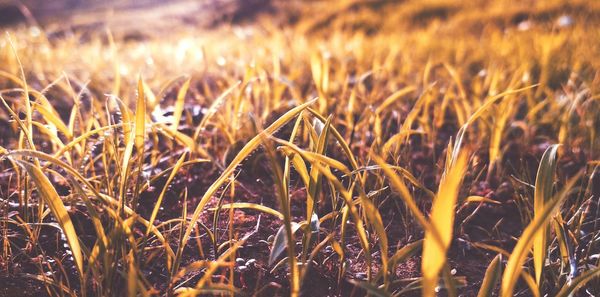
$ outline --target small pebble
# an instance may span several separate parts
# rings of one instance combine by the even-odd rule
[[[567,15],[561,15],[556,22],[558,27],[562,27],[560,28],[572,26],[574,22],[573,18]]]
[[[250,259],[246,262],[246,266],[251,267],[255,266],[256,262],[256,260],[254,259]]]

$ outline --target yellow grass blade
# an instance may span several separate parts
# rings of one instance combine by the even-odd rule
[[[470,203],[486,203],[501,204],[501,202],[485,197],[479,196],[470,196],[466,198],[465,202]]]
[[[123,129],[123,136],[125,144],[129,143],[131,139],[132,124],[130,111],[129,109],[122,100],[117,97],[111,96],[110,99],[117,103],[121,116],[121,122]]]
[[[159,195],[149,219],[149,224],[154,224],[155,219],[162,204],[162,201],[166,193],[169,186],[173,180],[175,176],[183,164],[184,161],[187,154],[185,151],[178,160],[175,165],[163,187],[162,191]],[[147,228],[146,235],[147,236],[151,233],[151,228]]]
[[[126,145],[121,160],[121,164],[119,180],[119,199],[120,203],[119,208],[119,213],[124,208],[126,200],[126,187],[129,179],[130,167],[130,160],[133,153],[133,148],[135,141],[131,141],[131,137],[129,142],[124,145]]]
[[[143,86],[145,100],[144,101],[146,106],[151,107],[153,108],[157,103],[157,99],[154,93],[150,87],[142,80],[142,88]],[[140,78],[141,80],[141,75]],[[139,90],[138,93],[139,95]]]
[[[251,153],[260,145],[265,137],[272,134],[295,117],[302,111],[315,102],[316,98],[292,109],[278,119],[268,127],[253,138],[247,143],[215,182],[209,187],[200,200],[193,213],[191,220],[187,227],[182,240],[184,244],[177,252],[181,252],[189,238],[204,207],[209,200],[234,171],[237,166]]]
[[[62,133],[68,138],[66,139],[71,139],[72,137],[69,130],[62,120],[56,113],[56,112],[48,109],[44,106],[36,102],[33,103],[34,110],[39,112],[44,118],[46,122],[51,123]]]
[[[309,173],[304,160],[297,154],[293,153],[286,155],[290,158],[291,162],[298,173],[304,184],[306,188],[310,182],[310,180]]]
[[[26,78],[22,63],[18,54],[14,43],[9,33],[6,32],[8,42],[10,46],[12,53],[16,60],[19,67],[21,77],[20,81],[23,93],[24,102],[25,110],[25,119],[24,123],[28,133],[26,135],[28,142],[34,150],[33,142],[32,127],[32,107],[29,95],[28,85],[26,81]]]
[[[502,271],[501,263],[502,261],[502,254],[498,254],[491,262],[486,270],[482,284],[479,291],[477,297],[492,297],[494,288],[500,279]]]
[[[193,138],[195,141],[208,123],[208,122],[217,111],[231,92],[241,84],[241,81],[238,81],[222,93],[215,99],[202,119],[200,123],[196,129]]]
[[[121,207],[121,204],[114,198],[101,193],[84,177],[76,170],[64,162],[42,152],[30,150],[15,150],[8,153],[9,156],[16,155],[34,157],[51,163],[62,168],[70,174],[77,180],[84,185],[86,189],[91,191],[93,195],[108,205],[107,211],[112,211],[111,207],[115,208],[117,207]],[[141,217],[136,215],[136,220],[146,227],[150,227],[153,233],[164,246],[167,252],[167,260],[170,261],[176,256],[173,251],[162,234],[150,223]],[[124,212],[129,215],[135,215],[134,211],[125,205]]]
[[[26,170],[36,185],[39,194],[49,207],[51,211],[63,232],[66,238],[72,253],[76,266],[81,276],[84,273],[82,252],[75,229],[66,208],[56,190],[52,185],[50,181],[38,167],[28,162],[19,160],[15,160],[18,164]]]
[[[135,120],[135,145],[136,149],[140,155],[143,150],[145,134],[145,126],[146,108],[146,104],[144,84],[142,79],[140,75],[138,82],[138,90],[136,107]]]
[[[331,135],[337,140],[337,142],[341,147],[344,153],[351,165],[352,170],[357,170],[359,167],[357,162],[351,149],[337,129],[332,125],[329,127]],[[308,106],[307,110],[309,111],[323,123],[328,120],[315,110]]]
[[[356,208],[355,203],[351,194],[343,185],[336,176],[332,174],[328,167],[321,165],[318,161],[311,164],[318,169],[324,177],[328,179],[334,186],[341,196],[348,207],[348,211],[353,218],[362,247],[365,251],[365,255],[368,262],[370,259],[370,253],[369,255],[370,246],[368,241],[368,237],[361,218],[358,213],[358,209]],[[302,156],[302,153],[299,154]]]
[[[231,209],[229,208],[238,209],[250,209],[263,212],[264,213],[272,215],[278,218],[279,219],[283,219],[283,214],[280,212],[276,210],[266,206],[258,204],[253,203],[241,202],[235,202],[237,203],[223,204],[220,209]],[[215,208],[209,210],[216,210],[216,208]]]
[[[557,164],[557,156],[559,145],[552,145],[546,149],[539,165],[536,178],[534,196],[534,219],[539,217],[542,213],[546,202],[552,197],[552,191],[554,176]],[[547,240],[549,229],[548,223],[542,227],[543,230],[539,232],[534,236],[533,251],[535,278],[538,287],[541,286],[541,279],[544,265],[546,260],[547,248]]]
[[[381,155],[385,157],[387,157],[391,149],[394,145],[398,146],[404,142],[404,140],[408,138],[408,136],[415,134],[426,134],[422,131],[414,130],[404,130],[389,138],[384,144],[381,151],[382,151]]]
[[[422,239],[415,242],[410,243],[405,245],[394,253],[394,254],[390,259],[390,265],[387,271],[394,272],[398,263],[414,255],[421,250],[423,241]]]
[[[468,126],[480,117],[485,112],[496,102],[509,95],[517,94],[517,93],[531,89],[539,85],[535,84],[534,85],[512,90],[508,90],[504,92],[497,95],[493,96],[486,100],[484,104],[477,109],[469,118],[463,126]]]
[[[173,139],[194,152],[199,155],[205,158],[209,158],[210,157],[209,153],[205,150],[191,137],[179,131],[171,129],[172,128],[160,123],[155,124],[159,127],[158,131],[168,136],[173,138]]]
[[[392,104],[405,95],[409,94],[415,91],[417,87],[413,86],[407,86],[395,92],[383,101],[383,102],[380,106],[379,105],[375,111],[376,114],[380,114]]]
[[[425,231],[431,229],[430,225],[421,211],[414,200],[408,189],[402,180],[393,170],[391,165],[385,163],[383,159],[375,155],[371,155],[375,163],[377,163],[384,173],[385,175],[390,181],[392,188],[399,192],[401,198],[417,221]]]
[[[84,202],[89,212],[97,235],[104,247],[108,246],[109,242],[106,236],[106,234],[100,218],[100,216],[92,204],[88,196],[82,188],[80,184],[72,177],[69,177],[72,186],[79,195]],[[93,264],[91,254],[88,260],[88,263],[91,267]]]
[[[342,172],[346,174],[350,173],[349,169],[342,163],[332,158],[319,154],[303,150],[295,145],[284,140],[276,139],[276,142],[286,146],[278,148],[290,156],[294,152],[302,154],[303,158],[310,162],[321,162],[325,165],[329,166]],[[313,195],[317,195],[314,192]]]
[[[533,219],[525,229],[514,248],[509,258],[502,278],[501,293],[501,297],[511,297],[518,278],[523,268],[522,266],[530,250],[534,243],[534,239],[537,234],[544,231],[544,227],[548,224],[558,210],[560,206],[567,196],[568,192],[579,178],[578,174],[567,183],[562,191],[546,202],[543,209],[538,213],[539,215]]]
[[[361,218],[359,214],[351,193],[344,186],[335,175],[332,174],[328,166],[321,165],[320,162],[313,159],[310,164],[317,169],[326,178],[330,181],[343,199],[346,204],[346,210],[352,215],[362,248],[365,250],[365,257],[367,258],[367,262],[370,262],[370,246],[368,241],[368,237]],[[303,158],[309,160],[304,150],[298,149],[292,152],[299,154]],[[342,227],[342,234],[346,233],[344,225]]]
[[[306,209],[306,219],[308,222],[314,213],[314,207],[317,196],[320,191],[322,185],[321,182],[321,176],[319,172],[316,168],[312,167],[310,173],[310,181],[308,187],[308,191]],[[314,153],[318,156],[325,156],[326,152],[329,133],[330,128],[331,124],[332,116],[329,116],[324,124],[317,119],[315,119],[313,126],[318,136],[318,138],[315,149]]]
[[[379,239],[380,252],[381,258],[382,268],[383,272],[388,270],[388,239],[384,224],[381,215],[378,210],[374,203],[369,199],[361,189],[359,189],[360,197],[360,201],[365,213],[368,220],[370,224],[375,231]],[[388,284],[388,273],[384,273],[383,277],[384,281],[384,287],[387,288]]]
[[[457,200],[461,182],[466,170],[467,164],[467,153],[463,150],[455,161],[444,175],[439,187],[437,195],[433,202],[430,220],[433,228],[438,231],[441,241],[440,243],[432,239],[432,234],[426,230],[423,248],[422,264],[423,284],[423,296],[434,296],[439,274],[446,262],[446,252],[449,247],[452,238],[454,225],[455,205]]]
[[[135,259],[133,253],[130,252],[127,256],[128,262],[127,280],[128,296],[137,296],[138,288],[138,275],[137,277],[138,271],[135,263]]]
[[[574,279],[569,281],[557,294],[555,297],[567,297],[574,296],[575,292],[585,285],[587,283],[593,279],[600,277],[600,267],[596,267],[592,269],[583,273]]]
[[[290,162],[293,162],[297,172],[298,172],[305,185],[308,186],[309,182],[308,171],[307,173],[306,165],[302,159],[298,156],[286,156],[283,171],[284,169],[283,176],[284,182],[287,186],[290,181]],[[291,142],[295,139],[302,121],[304,112],[301,112],[298,116],[294,124],[294,126],[290,135],[289,141]]]
[[[177,130],[180,121],[182,116],[185,102],[185,95],[186,95],[190,85],[191,79],[191,78],[186,80],[178,92],[177,98],[175,104],[173,115],[172,131],[173,130]]]
[[[399,166],[386,165],[387,167],[396,171],[400,173],[402,177],[410,182],[410,183],[419,188],[432,198],[436,195],[426,187],[412,175],[409,170]],[[369,166],[358,169],[360,170],[355,170],[350,173],[353,175],[362,171],[367,171],[381,169],[380,165],[372,165],[374,166]]]
[[[66,152],[73,148],[77,146],[82,142],[86,140],[90,137],[96,134],[101,134],[99,133],[104,132],[111,129],[115,129],[120,127],[123,126],[123,123],[119,123],[121,124],[117,124],[100,127],[100,128],[89,131],[79,136],[72,140],[54,153],[54,158],[58,158]]]

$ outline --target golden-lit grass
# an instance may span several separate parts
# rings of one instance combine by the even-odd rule
[[[40,281],[49,295],[68,296],[247,294],[269,294],[275,278],[247,286],[242,280],[245,267],[237,260],[245,248],[267,243],[269,250],[252,255],[262,276],[285,275],[288,281],[278,280],[278,294],[295,296],[317,292],[344,295],[343,286],[352,285],[357,295],[395,296],[417,294],[434,297],[437,292],[484,296],[567,295],[581,289],[597,295],[598,255],[598,173],[600,117],[600,6],[593,1],[467,2],[429,1],[348,1],[278,4],[279,13],[236,25],[223,24],[214,29],[178,28],[171,34],[151,34],[133,41],[117,30],[44,32],[37,28],[11,28],[0,41],[0,94],[3,104],[0,150],[4,174],[0,180],[0,224],[3,234],[0,267],[11,278]],[[48,233],[66,242],[63,255],[45,250]],[[316,270],[329,280],[331,288],[311,288]],[[239,213],[257,217],[255,228],[236,222]],[[31,271],[16,271],[13,265],[21,260]],[[148,272],[161,267],[159,280]],[[166,207],[167,200],[176,201],[177,207]],[[284,21],[294,13],[298,22]],[[500,193],[508,186],[509,198]]]

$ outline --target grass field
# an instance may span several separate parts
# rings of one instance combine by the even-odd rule
[[[104,13],[82,14],[70,19],[12,25],[0,39],[0,296],[367,296],[600,296],[600,115],[600,1],[555,0],[541,1],[352,0],[338,1],[270,1],[229,10],[234,0],[208,11],[187,9],[175,3],[167,8],[111,12],[111,22]]]

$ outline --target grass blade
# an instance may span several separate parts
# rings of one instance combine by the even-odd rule
[[[231,209],[229,208],[238,209],[250,209],[258,211],[275,216],[279,219],[283,219],[283,214],[280,212],[276,210],[266,206],[258,204],[253,203],[241,202],[235,202],[237,203],[232,203],[224,204],[219,208],[224,209]],[[212,209],[210,210],[216,210],[216,208]]]
[[[182,241],[184,244],[179,248],[178,253],[181,253],[183,248],[188,240],[195,225],[199,218],[204,207],[209,200],[234,171],[241,162],[261,144],[264,137],[270,135],[276,131],[291,120],[310,105],[314,103],[317,99],[313,99],[292,109],[278,119],[272,124],[249,141],[232,161],[216,181],[209,187],[200,200],[185,231]]]
[[[558,293],[555,297],[568,297],[573,296],[573,294],[591,280],[600,276],[600,266],[593,269],[585,272],[576,278],[567,283]]]
[[[149,224],[154,224],[157,215],[161,205],[162,205],[162,201],[166,193],[169,186],[177,173],[182,166],[185,159],[188,154],[184,152],[178,160],[172,170],[167,180],[164,185],[162,190],[158,197],[149,220]],[[147,228],[146,235],[148,237],[151,231],[151,228]]]
[[[535,185],[534,198],[534,219],[540,216],[544,208],[545,203],[552,197],[552,190],[554,175],[557,164],[557,154],[559,146],[555,144],[547,148],[543,155],[538,168]],[[542,227],[543,231],[538,232],[534,237],[533,250],[535,277],[538,287],[541,286],[541,280],[543,268],[546,259],[547,249],[547,240],[549,229],[548,223]]]
[[[273,244],[269,257],[269,266],[272,266],[279,256],[286,248],[288,244],[288,240],[286,231],[285,226],[281,226],[278,231],[274,239]],[[300,224],[291,221],[291,230],[292,234],[296,232],[301,226]]]
[[[66,208],[56,190],[50,181],[38,167],[28,162],[19,160],[15,160],[18,164],[26,170],[36,185],[39,194],[49,207],[51,211],[62,230],[67,240],[80,275],[84,275],[83,264],[83,260],[82,251],[78,239],[78,237]]]
[[[191,80],[191,78],[186,80],[178,92],[173,114],[173,119],[172,130],[177,130],[180,121],[183,113],[184,106],[185,100],[185,96],[189,88]]]
[[[138,82],[138,89],[136,106],[135,123],[135,146],[140,155],[143,150],[145,134],[145,126],[146,108],[146,104],[144,84],[142,79],[140,75]]]
[[[502,254],[498,254],[491,262],[486,270],[484,278],[482,284],[478,293],[477,297],[491,297],[493,293],[494,288],[500,279],[501,278],[502,270],[501,264],[502,260]]]
[[[533,240],[537,234],[543,230],[543,229],[556,213],[559,207],[566,197],[568,192],[573,186],[579,177],[579,174],[570,180],[562,191],[546,202],[543,208],[537,217],[534,217],[533,221],[526,227],[518,241],[511,254],[502,277],[501,296],[504,297],[509,297],[513,295],[513,291],[519,276],[522,270],[522,266],[530,249],[534,243]]]
[[[423,246],[422,275],[423,273],[423,296],[434,296],[439,274],[446,262],[446,252],[449,247],[452,237],[454,225],[455,205],[457,200],[459,188],[467,166],[467,153],[463,150],[458,157],[445,174],[441,182],[436,196],[433,202],[430,221],[433,229],[437,230],[441,240],[439,243],[431,238],[433,235],[430,230],[426,230]]]

